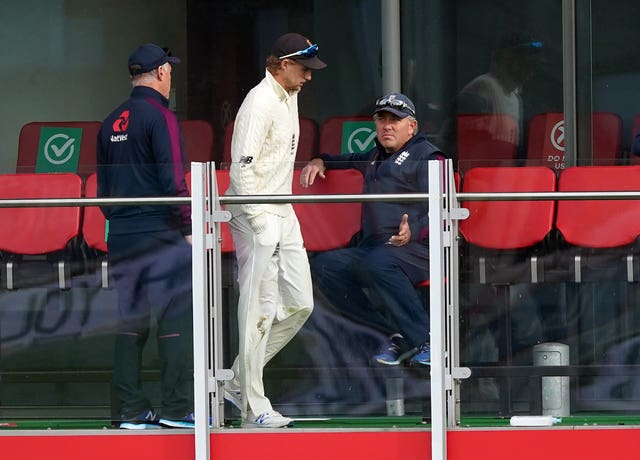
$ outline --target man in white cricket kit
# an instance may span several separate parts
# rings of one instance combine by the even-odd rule
[[[236,377],[225,385],[225,398],[241,409],[243,427],[266,427],[277,428],[291,425],[293,421],[274,410],[269,399],[265,395],[262,377],[265,364],[288,343],[299,330],[311,313],[313,306],[313,295],[308,258],[303,242],[298,221],[292,206],[288,204],[244,204],[226,206],[233,215],[230,226],[235,245],[238,265],[239,299],[238,308],[239,354],[232,366]],[[317,58],[318,46],[299,34],[289,32],[276,40],[267,59],[264,79],[248,93],[239,110],[235,122],[231,148],[232,162],[230,173],[231,183],[226,195],[256,195],[291,194],[293,171],[299,137],[297,94],[312,77],[312,70],[325,68],[326,64]]]

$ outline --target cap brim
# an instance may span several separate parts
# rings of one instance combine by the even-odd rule
[[[403,112],[392,107],[381,107],[374,111],[373,114],[374,115],[381,112],[388,112],[400,118],[405,118],[409,116],[410,114]]]
[[[327,67],[327,64],[322,61],[317,57],[313,56],[315,57],[309,58],[300,58],[294,59],[299,62],[305,66],[310,69],[317,70],[322,69]]]
[[[178,64],[182,61],[178,58],[173,56],[169,56],[167,59],[167,62],[169,62],[173,64]]]

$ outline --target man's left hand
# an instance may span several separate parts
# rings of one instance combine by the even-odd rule
[[[411,232],[410,227],[408,221],[408,214],[403,214],[401,222],[399,226],[399,230],[398,234],[390,237],[387,243],[394,246],[401,246],[405,245],[411,241]]]

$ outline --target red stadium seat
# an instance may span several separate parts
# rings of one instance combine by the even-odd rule
[[[558,203],[558,211],[556,226],[568,244],[573,246],[575,254],[572,261],[573,280],[579,282],[593,278],[603,278],[612,279],[623,274],[628,282],[638,282],[637,253],[636,242],[640,232],[640,200],[563,200]],[[559,176],[559,191],[640,191],[640,166],[584,166],[567,168]]]
[[[0,228],[0,249],[3,259],[3,286],[10,290],[21,284],[15,279],[16,267],[25,261],[25,256],[49,256],[55,260],[55,269],[50,273],[57,274],[59,288],[69,287],[65,250],[69,250],[69,244],[79,235],[81,210],[78,205],[68,207],[30,207],[0,208],[0,221],[4,223]],[[0,199],[12,199],[81,198],[82,180],[78,175],[71,173],[43,174],[32,173],[0,175]],[[30,280],[19,280],[28,283]]]
[[[528,250],[541,243],[552,230],[555,213],[555,201],[468,201],[461,205],[469,210],[470,214],[468,219],[461,221],[459,229],[465,241],[471,245],[481,249],[479,256],[473,259],[472,275],[482,283],[489,283],[493,281],[513,282],[519,279],[531,282],[538,280],[539,274],[532,269],[533,263],[520,264],[526,276],[511,267],[507,269],[491,262],[492,256],[496,256],[496,260],[501,259],[505,251],[513,251],[526,250],[525,255],[529,256]],[[493,168],[473,168],[465,173],[462,184],[462,191],[466,193],[477,192],[553,192],[556,188],[556,176],[548,167],[495,167]],[[509,263],[515,262],[510,258]]]
[[[360,151],[367,151],[374,147],[373,140],[375,137],[375,126],[371,116],[334,116],[326,119],[321,125],[320,130],[319,153],[335,154]],[[355,126],[350,126],[349,123],[355,123]]]
[[[347,203],[302,203],[294,204],[294,208],[299,219],[305,246],[308,251],[323,251],[343,247],[348,244],[352,236],[360,230],[361,224],[361,202],[349,202]],[[300,184],[300,170],[294,170],[293,187],[293,194],[361,194],[363,189],[363,177],[359,171],[352,169],[336,170],[327,170],[325,179],[317,178],[311,187],[303,188]]]
[[[527,159],[535,161],[548,166],[555,170],[564,169],[564,121],[563,114],[558,112],[538,114],[531,118],[528,128]],[[622,152],[622,120],[617,114],[606,112],[593,112],[592,142],[592,156],[594,164],[616,164],[620,160]]]
[[[97,121],[66,121],[62,122],[31,122],[24,125],[20,131],[19,138],[16,172],[70,172],[77,173],[84,177],[95,172],[96,160],[96,140],[101,123]]]
[[[319,129],[317,123],[313,119],[305,117],[299,117],[300,129],[300,140],[296,156],[296,161],[309,161],[318,151],[318,147]]]
[[[458,170],[465,171],[478,166],[488,167],[493,166],[515,166],[514,162],[516,158],[519,141],[519,135],[516,121],[508,114],[458,114],[457,119],[457,136]]]
[[[640,134],[640,114],[634,117],[632,124],[629,148],[630,154],[630,164],[635,165],[640,163],[640,155],[639,157],[640,152],[634,153],[633,148],[634,150],[634,143],[636,135]]]
[[[108,250],[106,240],[106,220],[99,207],[95,206],[86,206],[84,212],[82,226],[82,232],[83,238],[88,247],[97,252],[97,264],[96,269],[99,271],[101,279],[100,283],[103,288],[107,288],[110,286],[109,267],[107,254]],[[87,178],[85,185],[85,197],[89,198],[93,198],[97,197],[97,175],[94,173]]]
[[[185,159],[187,164],[187,170],[190,170],[190,162],[207,162],[214,161],[215,157],[215,152],[214,131],[212,126],[208,121],[202,120],[184,120],[179,122],[183,139]]]
[[[555,200],[543,201],[467,201],[462,203],[463,207],[469,209],[469,218],[461,221],[459,230],[465,242],[461,250],[461,270],[467,282],[491,285],[488,315],[489,321],[500,324],[501,331],[497,343],[500,360],[504,360],[507,365],[512,363],[511,285],[518,283],[539,283],[545,280],[545,242],[552,231],[555,214]],[[474,168],[463,174],[462,193],[483,192],[554,192],[556,188],[556,175],[550,168],[540,167],[504,167]],[[509,379],[499,382],[502,411],[510,412],[508,396],[510,383]],[[465,327],[473,329],[469,322]]]
[[[299,117],[300,129],[300,138],[296,157],[296,161],[309,161],[317,151],[318,141],[318,126],[314,119],[303,117]],[[231,163],[231,145],[233,133],[234,122],[231,121],[225,126],[223,148],[223,153],[221,162],[227,164]]]
[[[105,240],[106,234],[105,232],[106,220],[99,207],[95,206],[88,206],[84,208],[84,213],[82,229],[83,238],[89,247],[104,253],[107,253],[107,245]],[[97,175],[94,173],[87,178],[85,186],[85,195],[88,199],[97,197]]]

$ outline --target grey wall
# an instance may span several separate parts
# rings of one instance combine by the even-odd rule
[[[156,0],[150,8],[150,2],[141,0],[12,0],[0,2],[0,16],[2,23],[0,30],[0,72],[3,89],[3,100],[0,106],[0,136],[4,141],[0,147],[0,172],[15,172],[19,131],[24,124],[34,121],[100,120],[128,95],[130,88],[126,64],[129,53],[141,43],[154,42],[162,46],[170,46],[184,61],[173,71],[177,115],[186,112],[186,4],[179,0]]]

